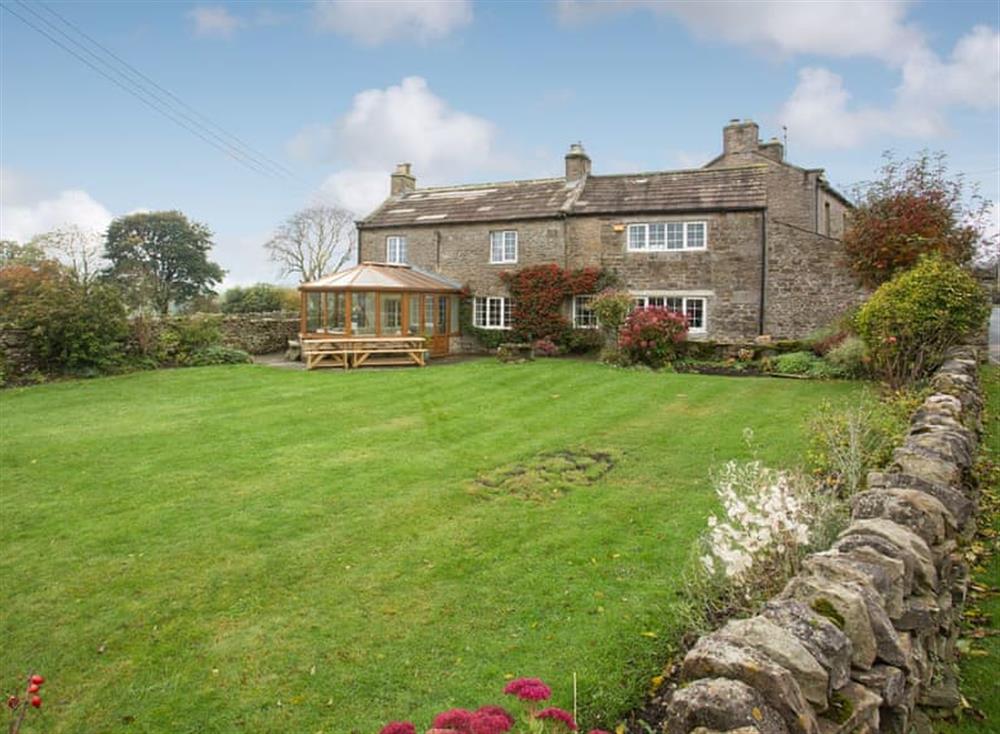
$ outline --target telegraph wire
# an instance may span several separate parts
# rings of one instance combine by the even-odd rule
[[[60,21],[106,54],[134,76],[151,86],[171,99],[178,105],[186,109],[206,125],[214,129],[227,138],[234,141],[235,145],[255,161],[273,169],[280,174],[295,177],[294,172],[253,147],[212,120],[169,90],[165,88],[127,61],[116,54],[46,3],[39,0],[37,4]]]
[[[172,109],[156,96],[113,67],[87,47],[61,30],[21,0],[17,0],[20,8],[29,12],[46,25],[106,69],[99,68],[64,45],[46,31],[44,35],[113,82],[154,109],[197,135],[206,142],[210,142],[206,137],[214,138],[213,146],[260,174],[273,176],[273,173],[240,150],[219,137],[183,113]],[[44,30],[31,23],[23,16],[13,13],[40,32]],[[117,76],[118,80],[108,75],[107,70]],[[7,10],[13,12],[8,3]]]
[[[196,123],[190,124],[169,108],[164,109],[162,101],[158,99],[151,101],[134,89],[108,73],[103,69],[44,29],[13,9],[7,2],[0,5],[3,9],[102,76],[155,111],[161,114],[253,172],[266,177],[277,178],[274,172],[256,163],[239,150],[224,141],[220,144],[211,138],[219,138],[210,131],[203,132]],[[56,29],[62,35],[102,63],[106,63],[80,44]],[[51,27],[53,25],[41,19]],[[39,16],[29,9],[34,15]],[[118,76],[123,76],[119,71]]]

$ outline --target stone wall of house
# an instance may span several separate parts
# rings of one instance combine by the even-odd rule
[[[386,237],[394,235],[406,235],[408,263],[431,272],[439,273],[469,287],[476,296],[503,296],[508,292],[500,279],[500,273],[533,265],[551,263],[565,265],[566,252],[564,234],[564,221],[559,218],[520,221],[427,226],[417,227],[362,229],[359,234],[359,261],[385,262],[386,258]],[[518,259],[515,264],[490,264],[490,231],[516,230],[518,234]]]
[[[842,241],[809,231],[770,217],[768,223],[767,241],[768,261],[764,333],[777,338],[800,338],[820,327],[830,323],[866,298],[869,292],[858,286],[847,266]]]
[[[681,672],[686,684],[674,692],[668,712],[668,734],[724,732],[747,734],[900,734],[930,730],[923,708],[955,708],[961,703],[956,681],[956,641],[970,577],[960,547],[975,530],[976,489],[971,473],[981,429],[982,398],[978,383],[975,350],[956,348],[930,381],[934,392],[912,416],[909,433],[886,470],[869,474],[868,489],[852,498],[852,521],[830,550],[807,557],[802,570],[756,617],[731,621],[721,629],[698,640],[684,658]]]
[[[639,294],[704,296],[706,300],[706,338],[720,341],[753,339],[759,332],[759,304],[760,300],[762,211],[678,215],[612,216],[571,217],[567,223],[568,267],[575,268],[597,265],[619,273],[630,291]],[[646,252],[627,252],[627,224],[671,221],[707,221],[707,247],[704,251]]]

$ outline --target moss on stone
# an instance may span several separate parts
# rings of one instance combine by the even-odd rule
[[[829,708],[820,715],[839,724],[843,724],[847,722],[854,712],[854,705],[846,696],[839,692],[833,692],[830,698]]]
[[[845,626],[845,622],[844,617],[840,614],[829,600],[821,597],[814,600],[811,605],[811,609],[822,616],[827,618],[836,625],[839,629],[843,630]]]

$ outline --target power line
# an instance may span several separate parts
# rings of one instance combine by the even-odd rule
[[[134,76],[148,84],[171,99],[207,125],[215,129],[223,136],[231,140],[244,151],[252,154],[255,161],[265,164],[277,172],[295,178],[294,172],[253,147],[215,122],[210,118],[202,114],[175,94],[162,86],[133,65],[116,54],[47,4],[39,0],[37,4],[60,21],[106,54]]]
[[[124,83],[32,21],[5,3],[0,6],[37,32],[102,76],[155,111],[166,117],[253,172],[276,179],[275,173],[258,163],[234,146],[225,141],[217,142],[218,136],[196,122],[190,123],[184,119],[189,117],[173,110],[157,97],[141,87],[136,91],[134,82],[99,57],[80,43],[57,28],[50,22],[22,3],[22,9],[26,9],[48,26],[100,63],[110,67],[112,72],[125,79]],[[152,97],[152,101],[146,97]]]

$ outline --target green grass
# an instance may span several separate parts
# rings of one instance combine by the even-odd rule
[[[857,384],[631,372],[575,361],[542,361],[513,367],[486,360],[419,370],[302,373],[248,365],[165,371],[7,391],[0,396],[2,519],[0,530],[0,680],[6,691],[30,668],[47,676],[45,710],[27,732],[376,732],[383,721],[410,717],[423,726],[441,708],[500,702],[505,676],[538,675],[554,686],[554,704],[571,707],[571,675],[576,671],[585,726],[618,715],[638,700],[677,628],[678,580],[714,500],[706,475],[718,461],[749,456],[741,432],[753,427],[762,457],[773,465],[795,465],[804,452],[806,418],[822,399],[854,395]],[[473,490],[473,480],[566,448],[609,453],[617,463],[610,471],[543,501]]]
[[[980,525],[993,530],[992,534],[977,538],[977,542],[994,545],[992,553],[983,565],[977,568],[973,576],[974,581],[987,589],[986,593],[972,595],[967,609],[975,609],[983,615],[985,622],[977,621],[976,625],[988,634],[984,639],[967,638],[968,652],[960,659],[961,691],[972,707],[986,716],[982,719],[967,713],[956,723],[945,721],[935,723],[936,730],[943,734],[994,734],[1000,730],[1000,681],[997,674],[1000,664],[1000,555],[995,546],[1000,533],[1000,515],[997,511],[1000,486],[984,487],[984,498],[982,504],[986,514],[979,519]],[[983,442],[986,459],[996,467],[1000,462],[1000,367],[990,366],[982,370],[981,374],[987,402],[984,424],[986,431]],[[995,481],[1000,475],[1000,470],[994,468],[991,474],[985,475]]]

